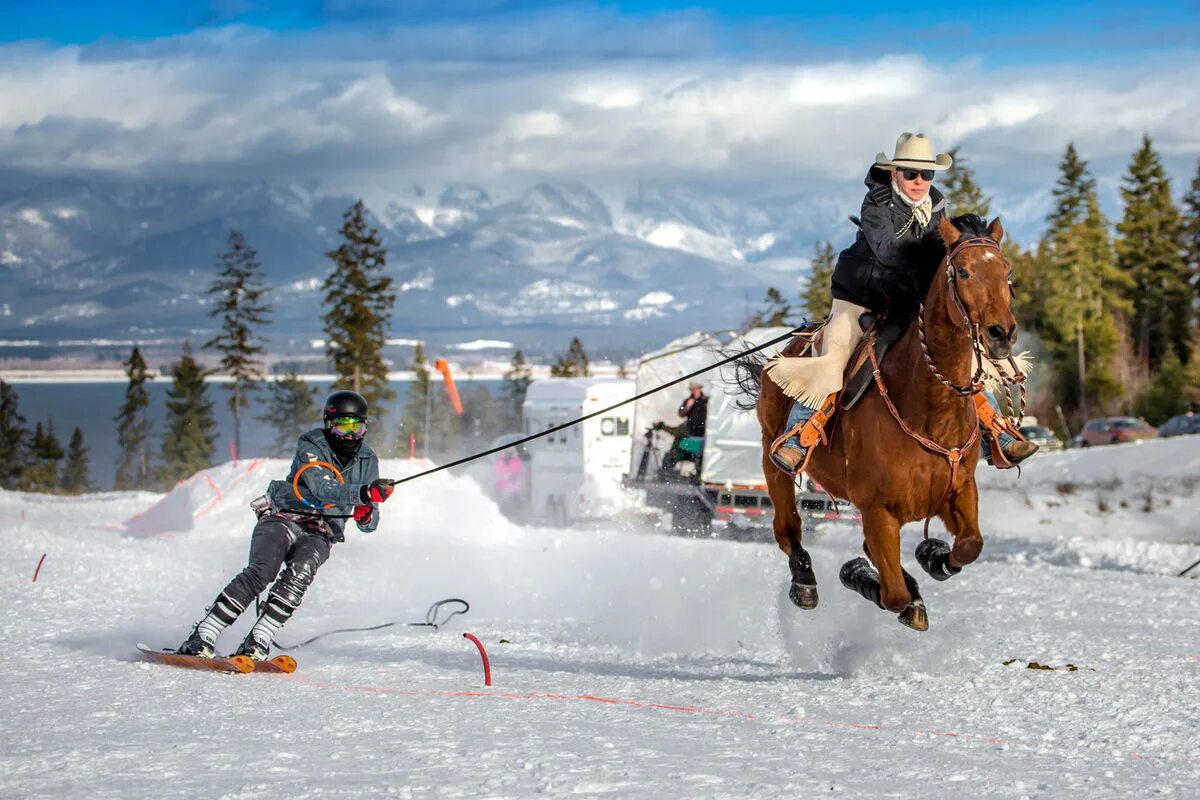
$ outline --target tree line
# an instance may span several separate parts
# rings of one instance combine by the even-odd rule
[[[234,420],[234,450],[240,454],[243,419],[255,396],[266,392],[265,411],[255,419],[273,431],[272,455],[289,456],[299,436],[321,422],[319,391],[293,369],[268,383],[263,359],[267,341],[261,330],[270,323],[269,289],[256,251],[239,231],[233,230],[218,261],[218,273],[208,290],[211,316],[219,320],[218,332],[201,346],[218,356],[216,369],[206,370],[185,341],[179,359],[168,367],[171,380],[165,404],[166,420],[157,448],[152,441],[147,383],[153,377],[137,345],[123,364],[128,381],[121,406],[115,418],[119,456],[113,472],[115,489],[165,489],[215,463],[217,431],[207,376],[226,375],[227,406]],[[514,352],[498,399],[482,386],[472,385],[463,391],[461,416],[437,394],[423,344],[417,343],[409,367],[414,375],[393,432],[386,423],[390,405],[397,397],[388,380],[389,363],[382,357],[396,296],[385,270],[387,253],[378,229],[368,223],[369,212],[361,199],[344,213],[339,247],[325,254],[332,267],[322,286],[326,357],[336,376],[333,389],[350,389],[364,395],[371,407],[371,444],[382,455],[456,456],[464,447],[480,444],[521,426],[521,408],[533,373],[523,351]],[[0,487],[33,491],[77,493],[95,489],[88,480],[90,453],[76,427],[64,452],[51,419],[28,428],[14,388],[0,380]],[[583,343],[576,338],[551,367],[552,376],[583,377],[591,374]]]
[[[1032,348],[1040,358],[1039,391],[1031,398],[1029,412],[1048,420],[1065,420],[1073,433],[1090,417],[1115,414],[1136,414],[1155,424],[1200,406],[1200,165],[1178,204],[1169,177],[1151,138],[1144,135],[1140,146],[1132,155],[1120,189],[1123,211],[1115,225],[1100,211],[1095,177],[1073,143],[1066,146],[1052,193],[1054,203],[1041,238],[1028,246],[1006,240],[1003,249],[1013,268],[1014,308],[1022,329],[1022,346]],[[795,306],[780,290],[769,288],[759,310],[747,320],[747,325],[790,325],[802,318],[820,320],[828,313],[836,250],[827,242],[815,245],[811,279]],[[951,215],[975,213],[987,218],[992,202],[975,179],[973,170],[954,148],[954,164],[940,184]]]

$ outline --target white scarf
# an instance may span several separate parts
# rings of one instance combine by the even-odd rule
[[[921,228],[928,226],[932,216],[932,187],[920,201],[911,200],[900,188],[893,177],[892,184],[893,192],[912,210],[913,216],[905,226],[898,232],[897,237],[902,236],[911,225],[914,220],[918,222]]]

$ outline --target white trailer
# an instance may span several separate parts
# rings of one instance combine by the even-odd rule
[[[530,515],[533,520],[561,526],[568,525],[578,520],[604,518],[627,507],[628,494],[621,481],[628,467],[632,442],[632,405],[625,405],[604,415],[530,442]],[[539,433],[630,397],[634,394],[634,383],[628,380],[587,378],[547,378],[533,381],[528,388],[523,407],[523,427],[526,434]]]

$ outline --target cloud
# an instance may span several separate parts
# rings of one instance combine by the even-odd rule
[[[1021,199],[1052,184],[1054,165],[1068,141],[1074,141],[1100,174],[1116,177],[1146,131],[1176,168],[1189,168],[1200,151],[1200,53],[1183,51],[1134,63],[990,67],[975,59],[947,62],[903,52],[856,58],[756,58],[752,52],[716,52],[709,23],[697,15],[668,15],[649,24],[602,11],[579,14],[550,9],[486,27],[461,18],[371,30],[353,26],[283,34],[232,25],[142,43],[109,42],[91,47],[18,44],[0,47],[0,168],[56,172],[85,170],[147,176],[301,178],[322,180],[332,189],[384,195],[397,187],[465,181],[500,187],[547,179],[579,179],[610,184],[689,182],[790,193],[844,191],[853,196],[870,159],[902,130],[925,130],[944,148],[959,143],[984,184],[997,194]]]

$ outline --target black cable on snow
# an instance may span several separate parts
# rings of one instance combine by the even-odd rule
[[[467,613],[471,607],[467,601],[457,598],[449,598],[433,603],[427,612],[424,622],[413,622],[393,621],[374,626],[353,628],[343,628],[325,632],[297,644],[286,646],[275,642],[273,647],[281,651],[293,651],[313,643],[322,638],[335,634],[354,632],[371,632],[397,626],[428,627],[437,630],[455,616]],[[463,609],[451,611],[444,619],[439,621],[438,617],[441,607],[452,603],[461,605]]]

